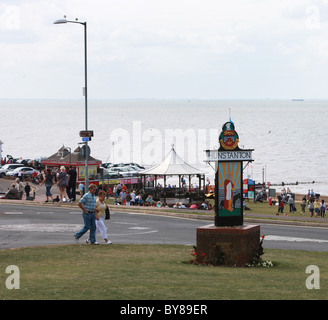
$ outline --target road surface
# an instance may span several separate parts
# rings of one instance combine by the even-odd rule
[[[68,244],[74,244],[73,234],[82,227],[82,219],[81,210],[77,207],[31,206],[7,204],[0,204],[0,249],[45,245]],[[135,244],[173,244],[196,245],[196,231],[197,227],[211,224],[211,221],[193,220],[145,214],[136,213],[130,212],[111,212],[111,220],[105,222],[108,228],[109,239],[114,243]],[[261,234],[265,235],[264,248],[291,249],[328,252],[328,228],[261,224]],[[99,233],[96,238],[99,243],[104,243]],[[81,244],[87,238],[87,234],[80,239]]]

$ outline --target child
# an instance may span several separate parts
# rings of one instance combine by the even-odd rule
[[[325,217],[326,211],[326,206],[324,200],[320,201],[322,202],[320,205],[320,215],[323,219]]]
[[[26,199],[30,198],[29,197],[29,196],[31,189],[30,185],[29,185],[27,181],[24,188],[26,195]]]
[[[304,198],[301,204],[301,215],[305,215],[306,200]]]
[[[282,200],[280,200],[279,203],[278,209],[278,213],[275,215],[279,215],[279,212],[283,213],[284,205],[284,204]]]

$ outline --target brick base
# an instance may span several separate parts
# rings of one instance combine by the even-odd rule
[[[215,265],[219,265],[243,267],[255,257],[257,252],[258,252],[260,240],[260,226],[258,225],[237,226],[229,227],[217,227],[213,225],[209,225],[203,227],[197,228],[197,262],[202,263],[206,262]]]

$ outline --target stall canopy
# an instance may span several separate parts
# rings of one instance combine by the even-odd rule
[[[201,180],[205,181],[205,173],[200,171],[200,170],[193,167],[184,161],[176,152],[173,144],[170,151],[164,160],[160,163],[149,169],[144,170],[140,171],[140,175],[144,177],[144,187],[145,185],[145,176],[155,176],[155,180],[157,180],[157,177],[164,177],[164,188],[166,184],[166,176],[179,176],[179,187],[180,189],[181,176],[189,176],[189,189],[190,191],[191,176],[198,176],[199,180],[199,190],[201,187]]]

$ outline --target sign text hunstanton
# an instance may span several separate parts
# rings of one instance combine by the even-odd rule
[[[226,151],[210,150],[206,150],[206,162],[227,161],[252,161],[252,150],[232,151]]]

